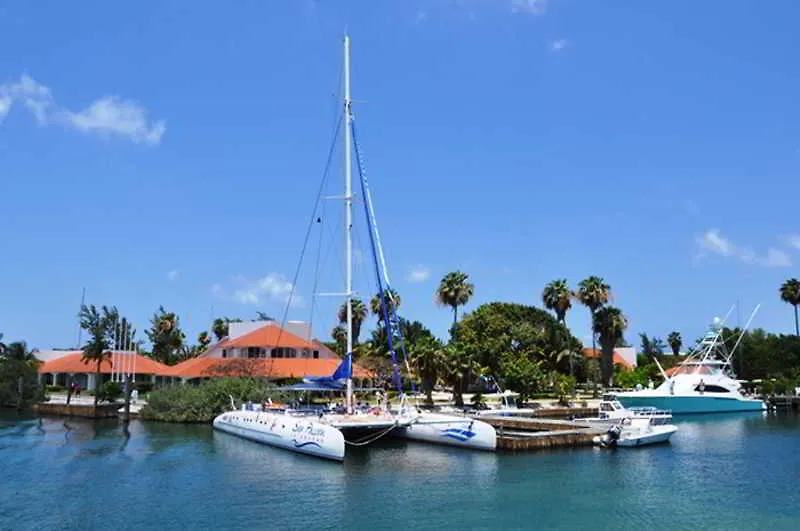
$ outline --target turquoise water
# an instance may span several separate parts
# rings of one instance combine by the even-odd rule
[[[683,419],[671,445],[618,451],[591,449],[515,454],[478,453],[396,440],[349,453],[343,465],[297,455],[211,431],[210,427],[132,422],[127,438],[118,422],[25,418],[0,411],[0,529],[354,529],[358,528],[577,529],[800,529],[800,418],[790,415],[737,414]]]

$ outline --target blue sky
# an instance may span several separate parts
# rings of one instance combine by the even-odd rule
[[[752,305],[763,303],[754,324],[778,332],[792,331],[791,308],[777,299],[780,282],[799,273],[800,227],[797,221],[800,163],[799,5],[791,0],[632,2],[512,0],[288,1],[266,2],[7,2],[0,5],[0,193],[3,200],[0,330],[7,340],[25,339],[38,348],[71,346],[76,340],[75,317],[84,285],[89,303],[115,304],[142,329],[159,303],[179,313],[192,338],[216,315],[252,317],[258,309],[280,318],[332,134],[341,61],[341,36],[346,26],[353,39],[353,85],[357,123],[393,282],[403,298],[403,313],[445,336],[451,314],[432,303],[436,283],[447,270],[464,269],[475,283],[475,296],[467,310],[494,299],[539,304],[544,283],[563,276],[573,285],[590,274],[603,275],[630,321],[629,341],[642,331],[662,337],[675,328],[693,340],[711,319],[741,299],[743,321]],[[319,278],[318,292],[341,290],[341,230],[335,231],[339,204],[326,203],[326,226],[336,239]],[[302,299],[289,310],[289,318],[309,319],[316,246],[314,242],[296,287]],[[334,325],[330,299],[319,302],[313,324],[321,337]],[[579,306],[567,316],[576,336],[588,342],[588,312]],[[356,269],[356,287],[369,294],[367,265],[362,258]],[[342,167],[339,150],[327,192],[336,193]],[[364,228],[356,236],[366,253]]]

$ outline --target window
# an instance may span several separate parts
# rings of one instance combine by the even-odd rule
[[[227,349],[223,349],[222,352],[222,358],[227,358],[228,356],[228,351]]]
[[[293,348],[283,347],[279,347],[272,350],[272,358],[297,358],[297,351]]]
[[[258,358],[260,354],[260,350],[259,347],[247,347],[246,352],[246,357],[249,358]]]
[[[695,387],[695,391],[699,392],[722,393],[727,393],[731,391],[723,387],[716,385],[710,385],[706,384],[703,386],[699,385]]]
[[[318,350],[314,350],[313,353],[313,357],[314,359],[318,359],[319,357],[319,352]]]

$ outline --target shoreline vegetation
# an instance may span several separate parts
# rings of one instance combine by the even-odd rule
[[[415,386],[426,405],[433,406],[433,389],[448,389],[455,406],[463,407],[465,393],[480,405],[481,396],[500,388],[518,393],[518,403],[525,403],[529,398],[547,396],[565,403],[576,399],[576,388],[655,386],[663,379],[655,359],[667,370],[681,361],[694,344],[673,330],[661,338],[641,333],[636,369],[613,363],[614,348],[631,346],[625,335],[629,321],[621,309],[608,304],[612,297],[612,287],[602,278],[593,275],[578,283],[574,291],[564,278],[547,283],[540,296],[543,307],[507,302],[487,302],[468,312],[458,311],[472,299],[476,289],[465,272],[455,271],[443,276],[434,293],[435,302],[453,313],[448,339],[437,338],[422,322],[401,320],[402,341],[409,358],[409,370],[401,363],[406,393]],[[144,341],[137,338],[137,331],[115,306],[82,305],[79,317],[88,339],[82,347],[85,361],[98,372],[110,358],[110,350],[133,345],[142,354],[169,366],[203,354],[212,342],[228,335],[228,324],[242,319],[219,318],[192,343],[181,329],[178,315],[161,306],[151,317]],[[230,395],[242,401],[287,401],[273,384],[244,375],[158,388],[148,392],[149,404],[142,411],[142,418],[183,422],[207,422],[230,405]],[[750,390],[764,394],[792,394],[800,384],[800,337],[756,329],[746,332],[730,363],[740,379],[754,382]],[[403,299],[393,289],[374,296],[367,302],[353,299],[353,361],[374,373],[377,385],[390,389],[392,368],[386,329],[381,319],[381,306],[389,305],[399,310]],[[23,408],[46,399],[46,391],[38,384],[36,352],[23,341],[5,344],[0,333],[0,406]],[[592,322],[592,340],[600,357],[585,357],[583,346],[566,324],[574,303],[588,308]],[[797,314],[800,303],[800,280],[788,279],[778,290],[779,299],[793,306],[795,331],[800,333]],[[345,356],[345,306],[337,310],[338,323],[326,344],[340,355]],[[118,389],[100,387],[90,390],[98,400],[118,396]],[[742,330],[723,328],[723,339],[731,348]],[[259,311],[253,320],[273,320]],[[371,316],[374,327],[368,330]]]

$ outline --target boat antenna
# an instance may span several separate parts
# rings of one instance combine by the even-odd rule
[[[730,363],[730,359],[731,360],[743,337],[751,323],[756,314],[760,308],[760,303],[754,309],[744,327],[741,331],[738,339],[733,348],[726,359],[726,363]]]
[[[345,357],[352,357],[353,344],[352,329],[352,234],[352,193],[351,126],[352,120],[350,74],[350,40],[349,35],[345,34],[344,39],[344,108],[345,120],[344,135],[345,175],[345,222],[346,266],[346,284],[345,288],[346,306],[346,350]],[[352,413],[353,390],[352,385],[352,374],[349,374],[346,380],[346,407],[348,413]]]

